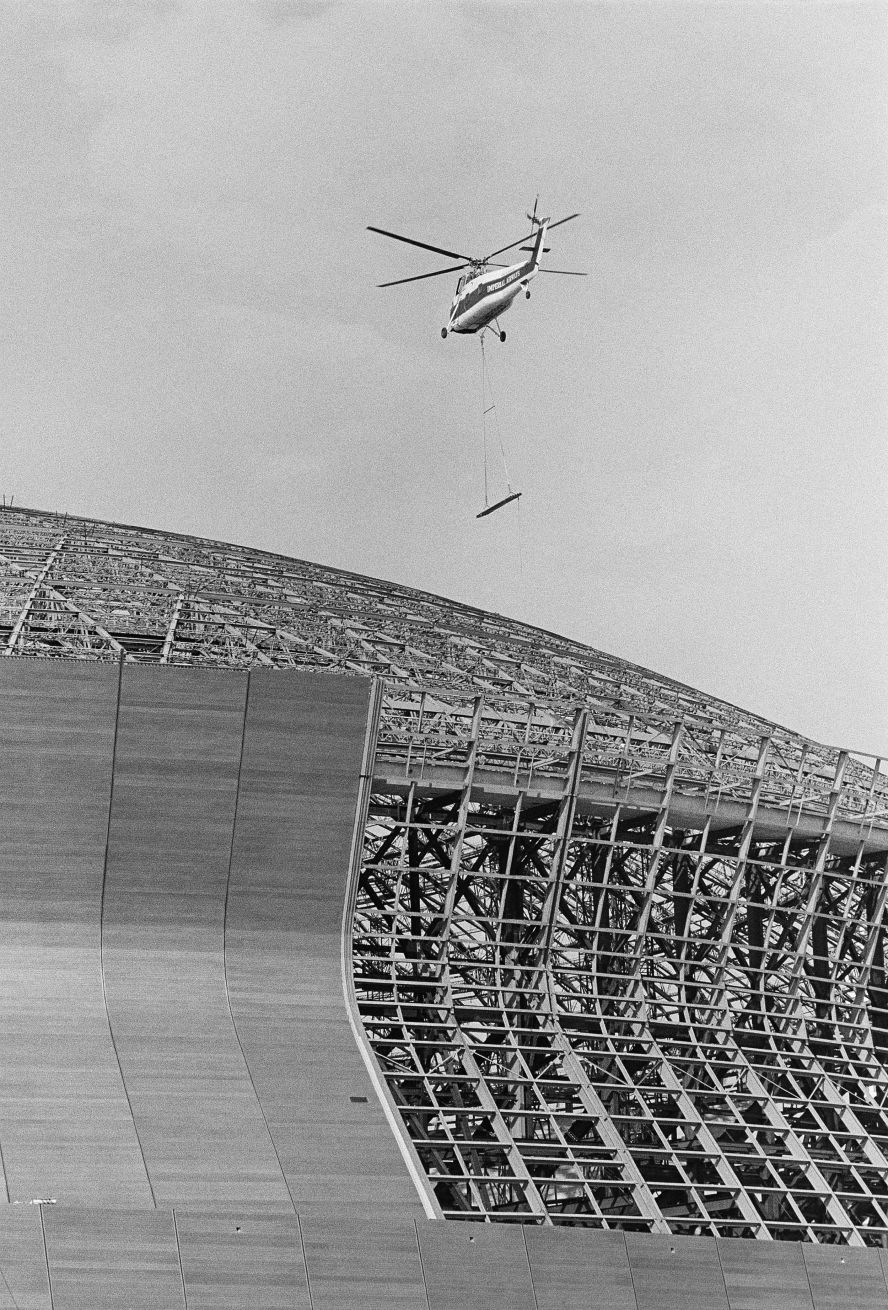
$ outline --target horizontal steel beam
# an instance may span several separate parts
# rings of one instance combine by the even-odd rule
[[[623,820],[635,813],[639,815],[654,815],[659,811],[664,794],[662,787],[616,780],[613,774],[590,780],[586,769],[578,792],[577,815],[609,819],[619,805]],[[708,820],[711,834],[717,837],[720,830],[736,829],[749,819],[750,804],[740,799],[702,792],[686,793],[675,787],[668,807],[668,827],[675,829],[701,829]],[[462,764],[415,764],[406,770],[391,759],[377,758],[374,764],[373,790],[405,796],[413,784],[419,784],[425,794],[451,794],[461,789],[466,772]],[[543,804],[558,801],[563,793],[563,780],[557,776],[536,775],[524,786],[511,772],[476,767],[472,787],[472,800],[512,808],[520,792],[526,805]],[[798,804],[777,805],[759,801],[752,835],[755,842],[784,841],[789,834],[794,843],[816,843],[823,837],[827,823],[826,814],[799,812]],[[888,851],[888,824],[835,817],[832,824],[829,849],[833,855],[856,855],[863,842],[863,855],[876,855]]]

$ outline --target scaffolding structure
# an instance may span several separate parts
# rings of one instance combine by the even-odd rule
[[[377,710],[367,784],[364,849],[353,887],[348,947],[357,1013],[436,1212],[450,1219],[573,1224],[644,1231],[884,1245],[888,1240],[888,984],[885,955],[888,842],[888,771],[883,760],[817,744],[735,707],[582,644],[405,587],[233,545],[5,507],[0,512],[0,639],[8,655],[247,668],[312,668],[375,679]]]

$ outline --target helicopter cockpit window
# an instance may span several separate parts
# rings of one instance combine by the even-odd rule
[[[466,280],[466,276],[464,274],[459,277],[457,288],[457,294],[459,294],[462,290]]]

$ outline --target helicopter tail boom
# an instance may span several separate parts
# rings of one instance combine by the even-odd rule
[[[531,271],[536,272],[539,267],[541,253],[543,252],[544,244],[548,225],[550,220],[548,218],[539,220],[539,225],[536,231],[534,242],[531,251],[530,265]]]

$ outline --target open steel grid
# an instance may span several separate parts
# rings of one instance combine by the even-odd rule
[[[439,1211],[449,1218],[565,1223],[664,1232],[879,1244],[888,1230],[888,1001],[884,949],[888,825],[884,773],[841,752],[798,745],[790,759],[783,734],[763,732],[752,751],[734,731],[678,721],[655,738],[626,715],[621,738],[611,715],[605,745],[593,710],[580,705],[546,736],[508,716],[501,705],[434,692],[411,709],[389,692],[382,709],[353,932],[354,990],[363,1022]]]
[[[308,667],[376,678],[377,727],[367,785],[364,851],[354,887],[350,942],[354,996],[369,1046],[402,1121],[406,1147],[425,1174],[432,1208],[449,1218],[594,1225],[650,1231],[880,1244],[888,1233],[888,991],[885,938],[888,777],[882,760],[824,747],[721,701],[570,640],[414,590],[238,546],[4,506],[0,511],[0,631],[6,654],[227,667]]]

